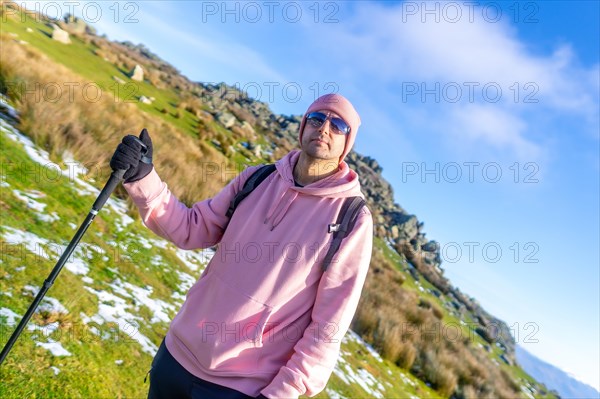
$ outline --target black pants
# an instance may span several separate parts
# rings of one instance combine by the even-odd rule
[[[209,382],[192,375],[177,362],[168,351],[163,340],[153,361],[150,373],[150,386],[148,399],[241,399],[254,398],[233,389]]]

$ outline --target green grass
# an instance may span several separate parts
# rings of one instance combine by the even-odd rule
[[[98,297],[85,289],[81,277],[72,273],[65,267],[46,296],[57,299],[70,313],[57,316],[62,326],[49,336],[62,344],[73,356],[55,358],[46,350],[35,345],[32,339],[41,332],[24,331],[1,369],[0,397],[7,398],[40,397],[115,397],[119,395],[144,397],[148,388],[141,383],[152,357],[141,351],[139,344],[131,339],[122,328],[126,327],[109,322],[98,327],[112,338],[104,341],[90,332],[89,325],[84,324],[80,314],[91,316],[98,313]],[[68,223],[79,225],[89,210],[95,197],[79,193],[66,176],[56,180],[39,178],[41,174],[16,173],[4,177],[10,187],[2,187],[3,216],[1,225],[31,233],[54,244],[65,245],[72,237],[74,230]],[[106,256],[95,254],[88,260],[89,270],[87,276],[93,280],[92,289],[107,290],[117,277],[139,287],[154,286],[153,298],[169,301],[172,293],[180,289],[174,270],[190,271],[172,257],[169,262],[173,272],[166,275],[162,269],[151,267],[142,269],[141,265],[150,264],[149,257],[160,256],[169,251],[156,247],[138,252],[132,262],[125,250],[118,257],[114,250],[118,247],[137,246],[136,237],[153,238],[139,222],[134,222],[117,234],[115,223],[120,216],[105,208],[88,230],[81,242],[105,250]],[[24,286],[39,287],[54,266],[57,256],[46,259],[37,251],[27,251],[23,245],[3,241],[2,272],[0,276],[0,307],[6,307],[18,314],[23,315],[34,298]],[[5,165],[10,161],[22,171],[34,171],[37,165],[31,161],[20,145],[0,133],[0,164]],[[38,221],[38,213],[25,205],[12,191],[29,192],[34,189],[47,194],[36,201],[47,204],[44,213],[56,212],[61,219],[50,223]],[[139,331],[158,344],[168,329],[166,322],[140,324]],[[14,326],[7,326],[5,318],[0,317],[1,345],[5,343]],[[48,320],[36,313],[29,325],[45,325]],[[142,305],[137,313],[145,320],[150,320],[152,312]],[[61,371],[56,377],[50,366],[58,367]],[[104,234],[97,228],[99,220],[106,230]],[[121,365],[114,364],[116,360],[123,360]],[[8,228],[2,227],[0,232],[6,233]]]
[[[65,66],[86,80],[93,83],[103,90],[100,96],[108,96],[114,101],[128,102],[135,103],[142,111],[159,117],[168,123],[193,136],[197,136],[196,128],[197,124],[195,116],[185,110],[181,110],[181,118],[173,117],[177,110],[177,104],[181,101],[176,92],[156,88],[147,81],[141,82],[131,80],[127,75],[130,71],[125,71],[93,53],[98,48],[92,44],[87,44],[74,35],[70,35],[71,43],[67,45],[51,39],[52,29],[27,15],[23,23],[20,19],[4,18],[3,23],[2,34],[15,33],[19,35],[17,39],[26,41],[28,46],[35,47],[43,52],[54,61]],[[97,95],[93,88],[85,88],[73,85],[73,90],[79,90],[86,93],[92,101]],[[151,104],[139,103],[138,98],[142,95],[149,97],[154,97],[155,101]],[[70,88],[62,82],[58,82],[61,95],[68,96]],[[113,77],[113,75],[123,80],[125,84],[118,83]],[[35,87],[25,86],[30,91]],[[162,113],[161,109],[166,109],[168,113]],[[23,89],[16,86],[22,94]],[[27,28],[33,29],[28,33]]]

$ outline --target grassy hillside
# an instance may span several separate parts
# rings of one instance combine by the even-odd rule
[[[246,110],[228,102],[216,106],[203,99],[203,88],[177,75],[169,66],[96,36],[72,36],[69,46],[50,39],[51,28],[41,20],[9,18],[2,25],[0,76],[3,118],[0,122],[0,163],[3,167],[0,185],[0,234],[2,241],[0,277],[0,346],[4,344],[85,215],[109,174],[108,160],[121,137],[147,126],[155,143],[156,168],[175,194],[188,204],[215,194],[242,166],[275,159],[296,143],[268,140],[260,120],[254,121],[252,134],[241,126],[251,118]],[[145,397],[148,387],[142,383],[152,357],[189,288],[199,276],[212,252],[181,251],[144,228],[122,189],[118,190],[93,224],[0,371],[0,398],[45,397]],[[327,388],[318,398],[513,398],[554,397],[507,358],[507,348],[477,329],[480,323],[472,311],[456,308],[455,303],[421,276],[383,235],[376,238],[372,264],[353,325],[342,346],[342,355]],[[132,82],[126,74],[137,61],[144,64],[148,78],[143,82]],[[236,124],[228,128],[216,118],[221,109],[236,115]],[[272,151],[249,151],[244,145],[250,138]],[[101,94],[93,99],[83,88],[94,86]],[[139,95],[156,98],[151,105],[139,102]]]
[[[186,292],[200,274],[211,255],[211,251],[182,251],[148,231],[134,215],[129,216],[125,201],[112,198],[92,225],[7,359],[1,370],[0,398],[144,397],[148,389],[143,380],[155,352]],[[85,171],[67,168],[73,161],[54,163],[26,137],[4,120],[0,120],[0,163],[8,167],[2,177],[2,224],[0,228],[2,239],[2,270],[0,276],[0,345],[5,342],[89,209],[99,191],[93,184],[101,182],[84,180]],[[342,355],[327,391],[317,397],[440,397],[415,377],[384,360],[357,335],[352,333],[345,338]]]

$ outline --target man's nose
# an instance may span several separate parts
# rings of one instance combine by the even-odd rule
[[[329,134],[331,129],[330,122],[329,118],[327,118],[323,123],[319,129],[320,132],[327,132],[327,134]]]

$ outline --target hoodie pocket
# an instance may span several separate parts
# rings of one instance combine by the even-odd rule
[[[237,288],[230,285],[214,271],[200,279],[190,292],[186,301],[172,328],[174,333],[193,354],[201,368],[213,373],[237,375],[255,374],[263,342],[262,338],[266,324],[271,314],[271,307],[243,293]]]

